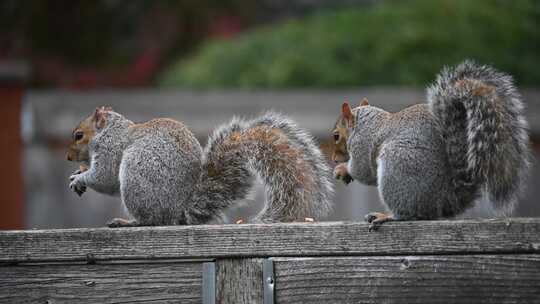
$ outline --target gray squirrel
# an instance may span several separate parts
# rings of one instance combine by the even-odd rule
[[[471,207],[476,199],[484,194],[496,209],[507,214],[512,210],[526,179],[529,166],[528,125],[523,113],[523,104],[510,76],[484,65],[479,65],[471,61],[466,61],[454,68],[444,68],[435,81],[427,90],[427,104],[416,104],[393,114],[370,105],[365,98],[358,107],[351,109],[348,103],[343,104],[341,113],[334,130],[335,149],[333,160],[340,163],[334,168],[334,176],[348,184],[352,179],[368,185],[377,186],[381,200],[390,212],[386,213],[373,212],[366,215],[371,231],[389,220],[424,220],[453,217]]]
[[[100,193],[119,196],[133,220],[114,219],[108,225],[112,227],[128,226],[201,224],[221,220],[224,210],[247,196],[257,175],[265,184],[266,204],[262,211],[254,218],[253,222],[295,221],[325,216],[331,209],[331,198],[333,191],[330,168],[310,135],[301,129],[291,120],[279,114],[268,113],[251,120],[234,119],[229,123],[218,127],[209,138],[207,146],[203,149],[195,137],[183,123],[171,119],[161,118],[138,124],[132,122],[108,107],[100,107],[74,129],[67,154],[68,160],[82,163],[81,167],[70,178],[70,188],[81,196],[88,187]]]

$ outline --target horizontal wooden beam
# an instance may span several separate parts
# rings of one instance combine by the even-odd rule
[[[322,258],[276,258],[274,262],[276,303],[389,303],[538,303],[540,292],[540,256],[524,254],[514,255],[507,255],[417,256]]]
[[[368,224],[359,222],[334,222],[266,224],[216,225],[186,226],[145,227],[111,229],[107,228],[47,230],[0,231],[0,262],[10,263],[60,261],[87,261],[92,262],[105,260],[194,258],[239,257],[327,256],[368,255],[408,255],[496,253],[540,253],[540,218],[513,218],[511,219],[482,220],[428,221],[394,222],[386,223],[377,232],[368,232]]]
[[[0,267],[0,303],[166,303],[201,303],[202,287],[202,264],[193,262],[183,263],[167,263],[151,263],[79,265],[73,264],[17,266],[11,267]]]

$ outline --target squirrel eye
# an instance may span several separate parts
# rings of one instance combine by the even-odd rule
[[[338,141],[340,137],[339,133],[334,133],[333,137],[334,135],[334,140],[337,141]]]
[[[82,131],[78,131],[74,133],[74,139],[77,141],[81,140],[83,138],[83,134],[84,135]]]

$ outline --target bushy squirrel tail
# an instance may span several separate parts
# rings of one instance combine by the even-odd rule
[[[270,112],[252,120],[233,119],[230,123],[220,126],[210,137],[203,153],[203,171],[198,200],[215,209],[216,213],[234,203],[234,201],[246,198],[257,176],[264,182],[266,198],[265,207],[252,221],[259,222],[281,222],[302,220],[306,217],[320,218],[328,214],[331,209],[331,198],[333,191],[330,168],[311,136],[300,128],[291,120],[279,114]]]
[[[434,83],[427,90],[427,98],[431,111],[440,120],[442,132],[447,144],[447,150],[450,164],[453,169],[456,189],[456,199],[463,209],[481,194],[485,194],[495,208],[506,214],[511,212],[526,178],[529,165],[528,132],[528,125],[523,113],[524,106],[520,96],[515,87],[511,76],[497,71],[491,67],[477,64],[471,61],[465,61],[456,67],[443,69]]]

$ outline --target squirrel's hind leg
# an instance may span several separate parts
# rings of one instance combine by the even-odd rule
[[[110,228],[131,227],[141,226],[141,225],[138,221],[134,220],[128,220],[120,218],[115,218],[113,219],[107,223],[107,226]]]
[[[384,223],[390,221],[395,221],[397,220],[393,215],[388,213],[374,212],[370,212],[365,216],[365,220],[370,224],[368,228],[368,232],[375,231]]]

